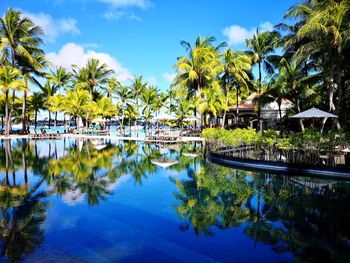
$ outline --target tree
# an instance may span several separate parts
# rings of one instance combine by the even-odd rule
[[[178,58],[175,67],[177,74],[174,80],[174,86],[183,86],[187,88],[187,98],[198,95],[199,92],[210,85],[211,81],[215,78],[222,72],[223,66],[218,53],[219,49],[225,45],[223,43],[216,47],[212,45],[216,39],[212,37],[203,38],[199,37],[196,40],[195,45],[192,47],[190,43],[185,41],[180,42],[188,53],[188,56],[183,56]],[[195,114],[196,116],[196,109]]]
[[[122,117],[120,122],[121,130],[124,131],[124,119],[126,114],[125,113],[128,107],[132,106],[132,97],[133,97],[131,92],[128,88],[128,87],[121,85],[117,91],[116,92],[116,97],[118,100],[118,108],[120,109]]]
[[[108,82],[105,86],[101,86],[101,90],[105,92],[108,98],[112,98],[115,93],[116,93],[118,89],[121,85],[119,81],[114,77],[111,77],[108,81]]]
[[[65,100],[63,95],[57,94],[55,95],[50,97],[47,104],[48,106],[48,110],[55,113],[54,126],[56,129],[58,113],[62,108],[63,104]]]
[[[247,39],[246,42],[249,49],[251,50],[246,53],[251,56],[253,64],[256,64],[258,67],[258,96],[260,96],[262,89],[263,82],[262,78],[263,68],[268,74],[272,74],[274,72],[273,65],[271,62],[271,54],[274,53],[277,41],[279,38],[279,34],[274,31],[268,31],[259,33],[259,30],[257,30],[252,39]],[[260,102],[258,97],[258,125],[260,125],[260,121],[261,107]]]
[[[23,17],[21,12],[9,8],[4,17],[0,19],[1,30],[0,33],[0,53],[2,53],[2,60],[9,60],[13,67],[18,67],[26,81],[29,80],[34,80],[32,74],[37,75],[45,65],[43,62],[44,58],[44,53],[38,46],[43,42],[40,37],[43,33],[42,29],[34,24],[29,18]],[[26,128],[26,105],[27,89],[23,89],[24,95],[23,93],[22,124],[23,133]]]
[[[142,92],[146,89],[147,84],[148,83],[142,80],[142,76],[135,76],[134,80],[131,86],[131,92],[134,98],[136,104],[135,104],[137,115],[135,121],[135,126],[137,126],[137,119],[139,112],[139,104],[138,104],[140,96],[141,96]],[[138,132],[137,135],[138,137]]]
[[[58,86],[54,85],[48,80],[47,80],[45,84],[45,85],[40,87],[42,94],[42,95],[45,99],[47,103],[49,102],[52,97],[56,94],[58,90]],[[51,126],[51,112],[50,108],[51,107],[47,107],[49,116],[49,121],[48,125],[50,129]],[[48,106],[48,104],[46,105]]]
[[[0,90],[4,93],[5,97],[5,135],[8,136],[10,132],[11,118],[13,106],[14,105],[15,93],[16,90],[23,90],[25,86],[23,79],[21,79],[21,75],[19,70],[11,67],[2,66],[4,67],[0,67]],[[13,90],[12,101],[11,106],[9,106],[9,93],[11,89]]]
[[[155,107],[157,104],[158,96],[158,92],[156,88],[152,86],[150,86],[143,90],[143,91],[141,95],[142,106],[143,106],[142,112],[145,118],[146,122],[146,134],[148,131],[148,123],[150,120]]]
[[[92,95],[86,90],[75,87],[75,89],[71,91],[68,91],[65,98],[63,102],[62,109],[70,114],[70,115],[75,117],[77,130],[78,129],[79,131],[80,126],[79,126],[82,115],[84,117],[92,101]]]
[[[349,46],[349,21],[350,7],[348,1],[326,0],[328,1],[306,1],[301,4],[292,7],[289,11],[286,16],[299,19],[302,24],[293,39],[295,41],[304,41],[296,50],[295,57],[300,61],[304,61],[308,58],[315,61],[318,68],[323,74],[325,85],[328,91],[328,96],[329,110],[338,116],[341,111],[341,107],[343,99],[344,78],[347,64],[347,56],[345,55]],[[340,124],[337,117],[334,122],[340,129]]]
[[[43,94],[38,92],[34,92],[29,98],[28,100],[29,108],[33,111],[35,112],[35,130],[37,127],[37,115],[40,110],[46,109],[46,102],[45,98]]]
[[[232,49],[227,49],[223,55],[224,67],[223,74],[221,78],[223,85],[224,93],[226,97],[226,109],[229,105],[229,94],[233,86],[236,90],[236,125],[238,125],[239,115],[239,110],[238,106],[239,100],[239,95],[241,87],[248,89],[250,78],[252,66],[251,65],[251,58],[247,55],[243,53],[234,51],[230,50]],[[224,110],[223,120],[222,127],[224,128],[225,124],[226,114],[226,110]]]
[[[77,88],[81,88],[87,90],[95,100],[98,96],[96,88],[103,85],[107,84],[109,81],[109,77],[113,72],[113,70],[109,69],[105,63],[101,63],[98,59],[89,59],[85,67],[80,68],[73,64],[74,80],[75,84]]]
[[[197,101],[196,104],[198,107],[199,112],[200,112],[205,118],[208,113],[209,115],[209,119],[210,127],[212,127],[212,118],[215,117],[224,110],[228,108],[227,107],[225,103],[225,97],[221,90],[219,83],[217,81],[213,81],[213,82],[210,87],[207,88],[202,90],[201,91]]]

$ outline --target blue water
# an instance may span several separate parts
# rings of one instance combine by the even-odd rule
[[[346,182],[258,173],[233,169],[215,165],[207,161],[205,149],[199,144],[175,145],[169,146],[107,140],[76,140],[67,138],[63,140],[38,142],[22,140],[1,143],[0,170],[0,247],[2,254],[1,261],[46,262],[244,262],[345,261],[349,260],[350,185]],[[175,163],[167,168],[158,167],[154,162]],[[198,153],[196,159],[186,157],[186,153]]]

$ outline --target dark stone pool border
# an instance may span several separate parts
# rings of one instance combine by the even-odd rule
[[[287,174],[310,175],[320,177],[334,178],[341,179],[350,179],[350,169],[335,168],[331,168],[315,166],[304,165],[288,164],[283,162],[267,161],[253,160],[244,158],[240,158],[228,156],[212,152],[209,152],[209,160],[215,163],[250,170],[256,170],[270,172],[277,172]]]

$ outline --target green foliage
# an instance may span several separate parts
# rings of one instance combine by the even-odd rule
[[[261,141],[261,137],[255,130],[250,128],[246,129],[238,129],[240,128],[230,131],[232,130],[220,129],[208,128],[203,130],[201,135],[209,141],[219,141],[227,145],[227,146],[238,147],[239,145],[246,144],[248,145],[253,144],[257,144]]]
[[[322,134],[318,131],[313,129],[308,129],[304,132],[295,134],[288,137],[281,137],[275,130],[268,130],[264,131],[263,135],[259,135],[254,129],[239,129],[231,130],[211,128],[207,128],[202,131],[201,136],[206,139],[210,143],[223,144],[224,146],[237,147],[241,145],[258,145],[264,147],[277,147],[286,150],[299,148],[297,149],[329,150],[337,150],[347,148],[350,144],[350,135],[342,131],[336,132],[332,131]]]

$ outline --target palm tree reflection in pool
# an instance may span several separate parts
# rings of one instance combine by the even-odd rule
[[[200,171],[189,174],[189,178],[185,180],[173,180],[178,188],[174,195],[179,202],[176,209],[178,216],[185,221],[181,228],[185,231],[192,228],[197,236],[203,235],[214,235],[215,231],[236,227],[240,227],[248,237],[254,240],[254,246],[258,243],[269,245],[275,253],[292,253],[297,260],[318,262],[329,261],[343,261],[350,257],[349,248],[350,227],[348,223],[350,219],[348,205],[350,201],[350,189],[345,182],[339,182],[331,183],[309,178],[289,177],[278,175],[260,174],[223,167],[208,163],[205,169],[202,165]]]

